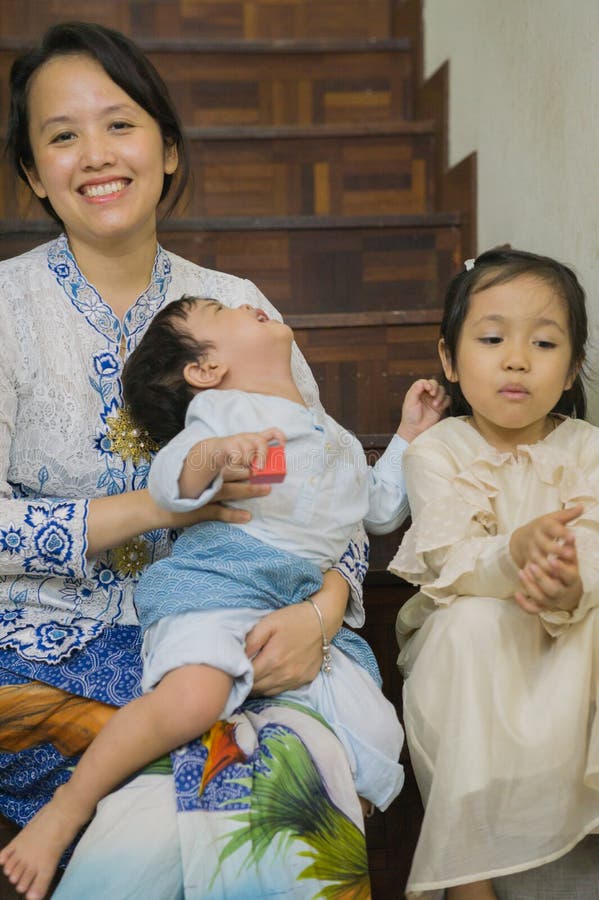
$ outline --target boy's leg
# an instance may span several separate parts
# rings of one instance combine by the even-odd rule
[[[150,762],[203,733],[217,720],[224,707],[231,689],[232,678],[217,668],[203,665],[187,665],[168,673],[152,693],[146,694],[116,712],[82,756],[69,782],[58,789],[52,801],[42,809],[0,854],[0,861],[10,881],[31,900],[43,897],[62,854],[86,822],[92,817],[98,801],[132,774]]]

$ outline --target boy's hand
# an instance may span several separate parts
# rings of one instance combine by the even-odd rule
[[[400,424],[397,430],[397,434],[409,443],[420,434],[439,421],[449,404],[449,400],[443,387],[434,379],[419,379],[411,385],[405,396],[402,408],[402,416]]]
[[[284,447],[287,438],[279,428],[271,428],[257,433],[240,433],[221,438],[208,439],[204,442],[212,460],[212,464],[219,470],[226,467],[230,469],[242,468],[247,470],[251,467],[258,471],[264,467],[267,457],[270,442],[276,442]]]

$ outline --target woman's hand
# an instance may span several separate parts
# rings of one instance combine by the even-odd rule
[[[92,558],[105,551],[119,546],[147,531],[164,528],[182,528],[202,521],[215,520],[236,524],[242,524],[250,520],[251,514],[245,510],[221,505],[228,501],[242,501],[268,494],[271,488],[267,485],[253,485],[246,481],[228,480],[215,497],[215,501],[199,509],[183,513],[173,513],[156,504],[146,488],[117,495],[95,498],[89,501],[87,525],[87,557]],[[247,468],[226,473],[228,478],[248,478]]]
[[[186,527],[201,521],[220,521],[233,524],[240,524],[247,523],[251,518],[251,514],[246,510],[222,505],[228,501],[242,502],[249,499],[264,496],[269,493],[271,489],[269,485],[257,485],[244,481],[231,481],[224,483],[221,489],[215,496],[213,501],[198,509],[184,513],[172,513],[157,506],[158,515],[164,518],[166,523],[158,527],[171,528],[177,528]]]
[[[246,652],[253,661],[254,673],[253,694],[273,696],[287,690],[292,690],[312,681],[319,671],[322,664],[322,635],[318,616],[311,604],[304,602],[274,611],[259,622],[249,633],[246,639]],[[331,570],[324,575],[323,587],[312,598],[321,611],[329,640],[336,634],[342,624],[349,594],[349,585],[338,572]]]

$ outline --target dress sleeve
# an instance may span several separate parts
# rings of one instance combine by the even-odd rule
[[[599,429],[593,428],[589,433],[579,456],[576,467],[572,466],[561,473],[561,489],[563,506],[571,507],[579,504],[583,505],[583,514],[570,526],[575,534],[576,546],[580,574],[583,586],[583,594],[576,609],[571,612],[560,610],[545,611],[539,615],[547,631],[553,636],[557,636],[574,624],[584,619],[590,610],[599,606]]]
[[[404,474],[412,511],[413,523],[389,567],[391,571],[408,581],[421,586],[421,591],[433,600],[436,605],[447,605],[459,596],[471,595],[511,598],[518,586],[518,570],[509,553],[509,534],[498,534],[496,518],[490,500],[498,491],[494,468],[482,460],[469,470],[469,474],[461,474],[447,448],[416,441],[404,455]]]
[[[362,585],[368,566],[368,556],[369,542],[361,523],[355,530],[348,546],[337,563],[332,567],[346,579],[350,588],[350,598],[346,620],[351,626],[360,627],[364,622],[363,597]],[[313,408],[323,409],[317,384],[306,360],[294,341],[292,351],[292,371],[295,382],[307,405]],[[256,286],[250,281],[246,281],[246,302],[262,309],[273,318],[282,321],[281,315]]]
[[[87,500],[44,498],[43,493],[48,472],[40,471],[38,493],[22,500],[18,486],[13,486],[9,480],[11,454],[18,439],[16,435],[18,396],[14,375],[19,364],[14,337],[7,333],[9,325],[5,316],[2,328],[2,352],[0,356],[0,576],[22,574],[59,576],[73,578],[85,577],[87,573],[86,555],[87,545]]]

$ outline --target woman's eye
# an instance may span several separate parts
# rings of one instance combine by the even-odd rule
[[[121,121],[116,121],[110,124],[111,129],[120,131],[128,129],[133,127],[129,122]]]
[[[73,132],[65,132],[60,133],[56,135],[51,139],[51,143],[60,143],[68,141],[74,138],[75,136]]]

